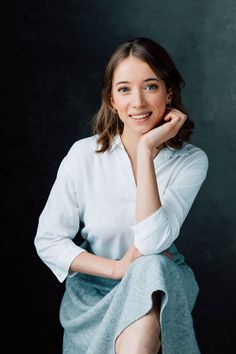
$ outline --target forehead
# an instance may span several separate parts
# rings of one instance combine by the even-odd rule
[[[149,64],[144,61],[143,60],[133,56],[129,56],[129,57],[121,61],[116,67],[113,74],[113,80],[114,82],[122,80],[127,81],[140,80],[138,79],[144,80],[148,78],[149,77],[154,77],[158,78],[158,76],[157,75],[149,65]]]

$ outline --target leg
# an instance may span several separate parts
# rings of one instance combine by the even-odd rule
[[[138,320],[133,323],[124,330],[118,338],[116,342],[116,354],[157,354],[160,348],[160,334],[159,311],[160,307],[159,305],[160,301],[160,297],[158,292],[154,292],[152,297],[153,299],[153,305],[150,311],[144,316]]]

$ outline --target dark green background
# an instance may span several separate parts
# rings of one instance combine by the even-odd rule
[[[90,121],[100,104],[101,87],[100,81],[106,60],[118,44],[128,39],[140,36],[147,36],[159,42],[168,50],[187,83],[183,93],[184,102],[196,126],[192,141],[207,153],[209,160],[209,173],[184,224],[177,244],[194,270],[200,286],[200,294],[193,314],[197,338],[203,354],[233,353],[235,349],[236,308],[235,304],[236,228],[235,155],[236,133],[235,129],[236,109],[235,101],[236,89],[236,2],[215,0],[115,1],[74,1],[20,1],[5,15],[8,19],[2,56],[6,57],[6,64],[2,68],[8,79],[4,82],[3,103],[4,107],[1,158],[6,165],[2,173],[4,180],[2,187],[3,221],[6,225],[2,234],[3,291],[7,317],[3,320],[6,331],[5,339],[9,349],[7,353],[26,353],[61,354],[62,330],[59,323],[58,312],[64,287],[38,258],[33,245],[39,215],[46,201],[60,162],[74,141],[91,134]]]

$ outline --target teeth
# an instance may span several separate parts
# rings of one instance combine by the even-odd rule
[[[131,115],[131,117],[137,119],[141,119],[146,117],[150,114],[148,113],[141,115]]]

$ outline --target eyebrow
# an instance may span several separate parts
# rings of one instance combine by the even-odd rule
[[[156,78],[147,78],[149,79],[145,79],[143,82],[155,81],[159,82],[161,81]],[[128,84],[131,82],[127,81],[120,81],[116,83],[115,86],[119,85],[120,84]]]

